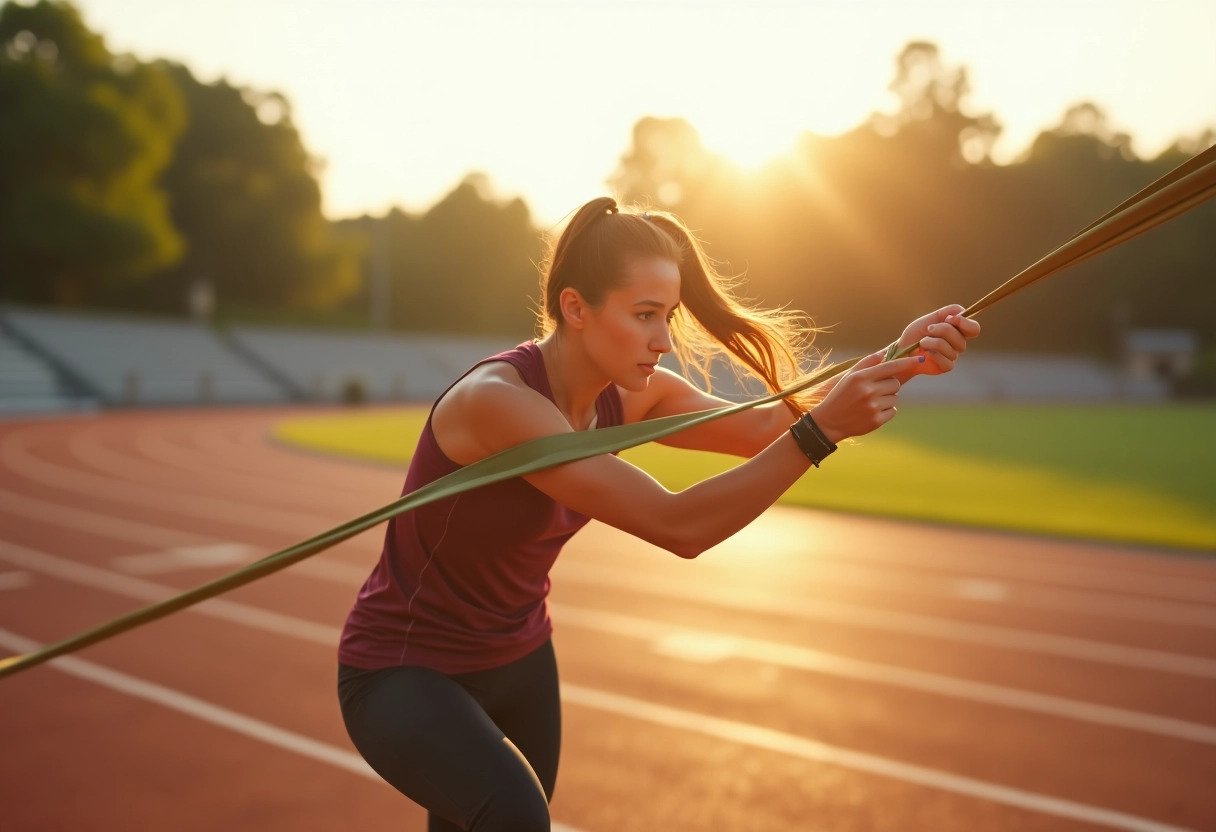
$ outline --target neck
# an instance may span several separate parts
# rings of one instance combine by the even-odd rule
[[[594,365],[577,339],[565,336],[560,329],[537,342],[545,361],[545,368],[555,404],[575,430],[586,430],[594,415],[595,400],[610,381]]]

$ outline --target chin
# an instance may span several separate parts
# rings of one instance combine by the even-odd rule
[[[644,391],[648,388],[650,377],[641,374],[635,371],[612,380],[614,384],[624,390],[631,392],[639,393]]]

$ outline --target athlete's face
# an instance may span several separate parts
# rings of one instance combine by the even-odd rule
[[[639,391],[645,388],[661,356],[672,349],[669,327],[671,317],[680,300],[680,278],[678,264],[666,258],[648,257],[632,260],[625,271],[625,279],[621,286],[607,293],[599,307],[589,311],[585,336],[588,348],[596,361],[613,382],[627,390]]]

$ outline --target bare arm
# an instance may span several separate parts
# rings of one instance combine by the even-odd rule
[[[669,446],[698,450],[706,450],[749,458],[756,455],[787,430],[794,417],[782,402],[760,406],[679,432],[658,441]],[[682,376],[659,367],[643,392],[621,391],[626,423],[725,407],[733,403],[698,389]]]
[[[684,557],[693,557],[735,533],[762,513],[809,468],[810,463],[784,429],[766,447],[743,464],[679,492],[670,492],[638,467],[607,454],[547,469],[525,476],[529,482],[556,501]],[[440,446],[454,461],[466,465],[498,451],[541,436],[570,432],[570,426],[551,401],[523,384],[511,369],[489,364],[485,369],[469,375],[448,393],[436,408],[432,423]],[[869,432],[893,417],[896,383],[891,376],[919,359],[909,357],[878,366],[876,355],[867,373],[851,373],[852,382],[838,384],[823,404],[834,401],[830,412],[840,417],[832,423],[833,439]]]

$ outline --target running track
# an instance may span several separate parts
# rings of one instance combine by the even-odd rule
[[[563,681],[565,745],[553,816],[564,832],[747,830],[1216,830],[1216,560],[779,509],[696,561],[685,562],[595,523],[574,539],[555,570],[552,600]],[[380,528],[272,577],[61,660],[0,681],[0,825],[7,830],[424,830],[423,813],[369,774],[344,735],[335,701],[334,642],[354,593],[379,550]],[[118,412],[96,417],[0,423],[0,656],[57,640],[232,569],[394,499],[402,472],[339,461],[276,446],[266,438],[271,424],[292,411]]]

